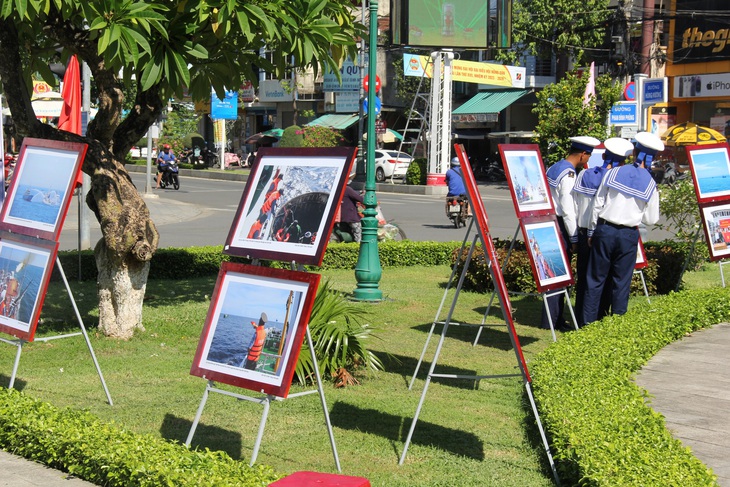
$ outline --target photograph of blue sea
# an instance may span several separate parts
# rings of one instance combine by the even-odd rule
[[[47,257],[36,253],[7,244],[3,244],[0,248],[0,297],[0,316],[13,319],[27,325],[31,320],[40,290]]]
[[[568,274],[557,234],[554,225],[550,224],[546,226],[526,226],[529,241],[529,245],[542,280],[562,277]]]
[[[701,195],[705,197],[720,193],[730,193],[730,165],[725,150],[711,150],[698,152],[693,153],[692,159],[695,175],[699,189]]]
[[[215,333],[212,339],[208,355],[209,361],[242,368],[247,354],[247,348],[255,331],[250,322],[258,323],[259,316],[253,317],[225,314],[221,313],[218,318]],[[270,321],[265,324],[266,330],[273,329],[282,332],[284,324]]]
[[[63,190],[59,193],[52,189],[48,188],[42,188],[20,185],[15,193],[9,215],[16,218],[54,225],[56,224],[61,208],[61,202],[63,199]]]

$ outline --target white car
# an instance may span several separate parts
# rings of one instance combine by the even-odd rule
[[[379,149],[375,151],[375,178],[377,182],[382,182],[390,178],[404,178],[411,162],[414,159],[408,154],[394,150],[389,150]]]

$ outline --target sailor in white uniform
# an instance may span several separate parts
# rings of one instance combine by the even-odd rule
[[[649,170],[653,157],[665,147],[658,136],[647,132],[640,132],[635,136],[634,162],[608,171],[595,195],[589,228],[593,232],[589,241],[591,248],[586,278],[587,284],[583,312],[585,324],[590,323],[597,319],[600,298],[605,286],[611,285],[611,306],[612,314],[626,314],[639,237],[638,224],[643,223],[650,226],[659,220],[659,195],[654,181]]]
[[[588,232],[592,210],[593,199],[604,177],[609,169],[622,165],[634,149],[634,145],[628,140],[614,136],[604,141],[603,163],[583,170],[578,175],[573,190],[573,195],[576,203],[578,232],[578,246],[576,263],[575,308],[575,313],[580,327],[584,326],[583,315],[583,307],[586,285],[586,275],[590,248],[588,242],[592,232]],[[610,286],[606,286],[600,300],[599,309],[599,319],[607,314],[610,307]]]
[[[576,169],[586,164],[596,146],[601,143],[598,139],[588,136],[570,137],[571,145],[568,155],[549,168],[546,173],[549,187],[555,207],[558,223],[567,253],[568,262],[570,262],[573,252],[577,249],[578,235],[577,231],[576,206],[572,192],[576,179]],[[557,295],[548,297],[547,301],[551,320],[555,329],[570,330],[563,317],[564,301],[564,295]],[[543,309],[541,324],[541,328],[549,328],[548,313]]]

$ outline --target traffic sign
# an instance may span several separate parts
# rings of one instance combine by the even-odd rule
[[[375,108],[374,112],[377,116],[381,111],[382,106],[382,102],[380,98],[376,96],[375,101]],[[368,112],[368,100],[366,97],[363,101],[363,110],[366,115]]]
[[[378,75],[376,75],[375,90],[376,93],[380,92],[381,86],[381,81]],[[366,75],[363,80],[363,87],[366,92],[368,91],[369,81],[369,75]]]
[[[636,100],[636,86],[634,81],[627,83],[623,93],[624,97],[625,100],[632,101]]]
[[[646,79],[642,84],[642,101],[645,107],[648,106],[667,101],[667,93],[666,78],[656,78],[654,79]]]
[[[622,126],[623,125],[638,125],[638,119],[637,102],[618,102],[612,106],[609,117],[609,123],[612,125]]]

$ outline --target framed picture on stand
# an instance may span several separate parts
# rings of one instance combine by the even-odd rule
[[[294,149],[260,148],[246,185],[232,226],[224,246],[224,253],[258,259],[292,261],[303,264],[320,265],[334,224],[334,217],[340,203],[356,151],[355,147],[337,147],[333,148],[304,148]]]
[[[524,217],[543,215],[554,213],[554,208],[549,189],[546,174],[539,151],[539,147],[535,144],[499,144],[499,149],[517,216],[520,219]]]
[[[693,179],[698,202],[701,205],[714,202],[730,200],[730,157],[727,143],[686,147],[687,156]]]
[[[48,240],[57,240],[64,223],[79,171],[87,150],[87,144],[46,140],[42,139],[25,138],[23,142],[6,196],[6,201],[0,213],[0,229]]]
[[[219,273],[208,312],[190,373],[211,380],[280,397],[287,397],[309,319],[320,278],[319,274],[224,262]]]
[[[634,270],[639,270],[647,267],[648,263],[642,239],[640,237],[638,242],[637,249],[637,256]]]
[[[51,273],[56,257],[58,245],[57,241],[49,241],[32,238],[3,231],[0,235],[0,331],[27,341],[33,341]]]
[[[556,217],[552,215],[543,217],[533,217],[520,220],[523,235],[538,291],[541,293],[555,289],[563,288],[573,284],[573,279],[570,266]]]
[[[725,259],[730,257],[730,202],[713,205],[701,206],[701,214],[702,222],[709,250],[711,260],[714,261]]]

